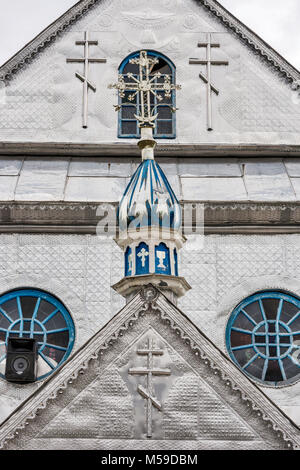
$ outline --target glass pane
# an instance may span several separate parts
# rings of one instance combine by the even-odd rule
[[[253,323],[242,313],[240,313],[237,317],[234,323],[234,327],[236,328],[240,328],[240,329],[252,331],[254,327]]]
[[[6,340],[6,332],[4,332],[0,331],[0,341],[3,342]]]
[[[165,135],[170,134],[172,134],[172,121],[159,121],[158,119],[156,129],[157,134]]]
[[[263,318],[260,309],[259,303],[256,301],[252,303],[251,303],[245,307],[244,308],[245,311],[249,314],[251,318],[253,318],[256,323],[259,323],[263,321]]]
[[[274,360],[270,360],[268,364],[268,366],[265,378],[266,381],[274,382],[281,381],[283,380],[282,375],[278,361]]]
[[[252,340],[252,338],[250,334],[246,334],[234,331],[232,331],[231,334],[231,345],[232,347],[236,347],[244,345],[248,345],[251,344]]]
[[[125,66],[123,70],[123,74],[127,74],[129,72],[134,74],[138,74],[139,73],[139,69],[138,65],[134,64],[130,64],[129,61]]]
[[[263,358],[259,357],[249,365],[245,370],[248,373],[260,379],[262,378],[262,373],[265,361]]]
[[[69,332],[67,331],[64,332],[48,334],[47,337],[47,343],[67,348],[68,347],[69,339]]]
[[[131,106],[123,106],[122,109],[122,119],[134,119],[135,121],[135,116],[133,116],[137,113],[136,108],[137,107]]]
[[[158,113],[158,119],[167,119],[172,120],[172,114],[173,114],[170,108],[168,107],[163,106],[159,106],[157,109]]]
[[[64,318],[61,312],[57,312],[51,319],[44,324],[45,328],[46,326],[47,331],[59,329],[64,328],[66,327],[66,323]]]
[[[291,356],[292,356],[293,360],[289,357],[286,357],[286,358],[282,360],[282,362],[287,379],[289,379],[300,374],[300,349],[299,351],[299,356],[298,353],[294,354],[294,350],[293,352]]]
[[[170,66],[166,63],[166,61],[161,58],[158,58],[158,63],[154,65],[152,70],[151,73],[152,74],[159,72],[162,74],[166,74],[171,75],[172,73]]]
[[[35,318],[41,322],[43,322],[56,308],[54,305],[42,299],[38,310],[37,317]]]
[[[31,318],[34,312],[38,298],[36,297],[26,296],[24,296],[20,298],[21,307],[23,316],[25,318]]]
[[[285,322],[286,323],[290,321],[299,311],[299,307],[289,302],[284,301],[283,304],[281,315],[281,320]]]
[[[126,121],[122,121],[121,128],[121,133],[124,135],[136,135],[137,133],[137,123],[135,122]]]
[[[277,350],[277,348],[272,346],[270,346],[269,349],[269,356],[270,358],[274,357],[278,357]]]
[[[58,350],[54,348],[46,346],[43,350],[43,354],[47,357],[51,359],[51,361],[55,366],[60,363],[61,359],[62,360],[65,353],[65,351]]]
[[[262,302],[265,313],[268,320],[276,320],[279,303],[279,299],[271,298],[266,298],[268,299],[263,299]]]
[[[1,304],[0,306],[9,316],[12,320],[15,320],[19,318],[19,312],[18,310],[16,298],[14,298]]]
[[[5,316],[0,313],[0,328],[7,329],[11,324],[11,323]]]
[[[247,364],[256,353],[253,348],[249,348],[245,349],[239,350],[234,351],[234,355],[237,361],[241,366],[242,367]]]

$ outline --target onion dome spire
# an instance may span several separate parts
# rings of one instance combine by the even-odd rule
[[[165,174],[154,158],[154,149],[156,145],[153,135],[154,122],[157,116],[153,114],[150,104],[150,93],[156,93],[154,79],[150,77],[151,71],[156,59],[148,57],[146,51],[141,51],[140,57],[132,60],[139,65],[140,75],[128,84],[124,81],[129,74],[119,77],[118,83],[109,87],[117,88],[121,98],[126,90],[131,90],[134,96],[139,92],[141,105],[135,116],[141,129],[141,138],[138,143],[141,153],[142,161],[132,177],[121,200],[118,210],[119,233],[115,241],[124,250],[125,277],[112,287],[128,300],[144,285],[150,282],[158,286],[174,302],[191,288],[184,278],[178,276],[178,251],[186,240],[181,231],[181,207],[171,186]],[[168,82],[159,84],[167,97],[177,86]]]

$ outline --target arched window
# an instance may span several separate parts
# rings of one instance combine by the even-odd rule
[[[0,376],[4,378],[6,357],[6,349],[9,338],[32,338],[36,340],[38,349],[37,379],[42,379],[49,375],[68,358],[72,350],[75,337],[75,329],[73,321],[69,313],[63,304],[55,297],[46,292],[36,289],[21,289],[12,291],[0,296]]]
[[[172,112],[172,107],[176,108],[176,92],[173,90],[170,98],[166,97],[164,93],[159,92],[163,99],[159,102],[156,97],[151,93],[151,106],[158,114],[154,131],[154,137],[158,139],[169,138],[176,138],[176,129],[175,131],[176,121],[175,119],[176,113]],[[129,101],[128,97],[133,92],[127,91],[124,98],[119,98],[119,105],[122,104],[119,114],[119,121],[118,138],[140,138],[140,130],[138,126],[138,122],[134,116],[139,108],[139,94],[137,94],[133,101]],[[158,63],[154,65],[151,74],[159,72],[162,75],[154,80],[163,84],[165,75],[171,76],[171,83],[175,84],[175,66],[168,58],[154,51],[147,51],[147,55],[158,58]],[[125,58],[119,68],[119,74],[126,74],[130,72],[137,78],[139,77],[139,66],[135,64],[131,64],[129,61],[134,58],[139,57],[140,52],[138,51]],[[126,83],[130,82],[132,79],[126,77]]]
[[[232,359],[242,370],[247,375],[254,380],[266,385],[279,386],[290,384],[300,379],[300,299],[287,293],[275,291],[266,291],[252,295],[241,302],[232,313],[228,322],[226,332],[227,349]]]

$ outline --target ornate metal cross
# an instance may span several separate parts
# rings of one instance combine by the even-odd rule
[[[198,43],[198,47],[206,47],[206,60],[201,60],[193,58],[190,58],[189,61],[190,64],[199,64],[207,66],[207,76],[203,75],[200,71],[199,77],[207,84],[207,128],[209,131],[213,130],[212,121],[212,91],[217,95],[219,94],[219,90],[212,84],[211,77],[211,65],[229,65],[229,61],[219,61],[211,59],[211,48],[219,48],[220,44],[216,43],[212,43],[211,33],[207,33],[207,42],[203,43]]]
[[[122,105],[127,104],[132,104],[138,94],[139,94],[140,100],[139,108],[134,116],[139,122],[139,127],[155,127],[154,121],[155,121],[158,115],[156,112],[156,106],[151,107],[151,94],[155,96],[158,102],[164,101],[163,100],[162,92],[166,98],[171,98],[171,92],[176,89],[181,89],[180,85],[171,84],[171,79],[169,75],[165,75],[163,83],[156,81],[163,75],[159,72],[152,74],[153,66],[159,62],[157,58],[151,57],[148,56],[146,51],[141,51],[140,56],[129,60],[129,63],[139,65],[139,74],[137,79],[132,72],[119,75],[117,83],[109,85],[109,88],[114,88],[118,90],[120,99],[125,98],[125,94],[127,91],[131,92],[128,97],[129,103],[123,103],[120,105],[115,106],[116,110],[120,110]],[[170,106],[171,110],[175,113],[176,109],[174,107]],[[126,78],[130,79],[130,81],[126,82]]]
[[[164,351],[159,349],[154,348],[153,339],[149,337],[148,342],[148,346],[146,346],[146,349],[138,349],[137,352],[138,355],[147,356],[147,368],[140,367],[134,368],[129,369],[129,374],[134,375],[143,375],[147,377],[147,389],[140,385],[139,384],[137,389],[141,396],[147,400],[147,412],[146,416],[147,428],[147,437],[152,438],[152,407],[154,407],[161,412],[162,408],[162,405],[155,396],[154,388],[153,383],[153,376],[167,376],[171,375],[171,371],[168,369],[162,369],[154,367],[153,362],[153,356],[162,356],[164,353]]]
[[[67,59],[67,63],[84,63],[84,70],[83,75],[77,72],[75,74],[77,78],[83,82],[83,122],[82,127],[87,129],[88,111],[88,89],[91,88],[96,93],[96,86],[90,81],[89,76],[89,63],[106,63],[106,59],[98,59],[89,57],[89,46],[94,45],[98,45],[98,41],[89,40],[89,34],[87,30],[84,34],[84,41],[76,41],[76,45],[84,46],[84,58]]]

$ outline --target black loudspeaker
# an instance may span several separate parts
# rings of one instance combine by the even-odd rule
[[[37,344],[34,339],[24,338],[9,338],[8,342],[6,360],[5,378],[10,382],[23,383],[28,383],[36,381],[37,357]]]

